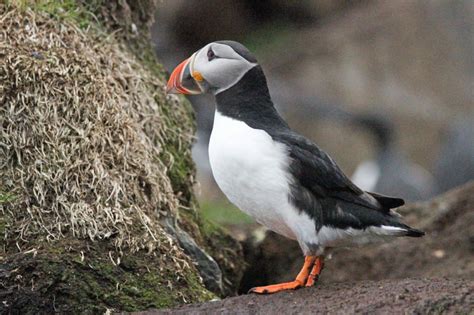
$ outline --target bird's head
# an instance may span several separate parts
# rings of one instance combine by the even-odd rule
[[[174,69],[167,84],[167,93],[176,94],[199,94],[208,93],[217,94],[228,89],[234,85],[251,69],[257,65],[257,61],[247,48],[241,44],[233,41],[218,41],[209,44],[203,47],[181,63]]]

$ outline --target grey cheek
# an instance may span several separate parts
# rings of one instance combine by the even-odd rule
[[[220,72],[214,71],[214,74],[210,76],[206,79],[210,86],[212,87],[219,88],[227,84],[228,79],[228,75],[225,74],[225,72]]]

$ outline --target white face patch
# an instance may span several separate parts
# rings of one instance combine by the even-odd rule
[[[190,65],[191,72],[195,71],[199,72],[212,90],[214,94],[221,92],[233,86],[252,68],[258,64],[255,63],[251,63],[236,52],[228,45],[217,43],[210,43],[197,52],[196,52]],[[213,51],[215,58],[209,60],[208,55],[209,48]]]

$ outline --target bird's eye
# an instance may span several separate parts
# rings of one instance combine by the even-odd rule
[[[208,61],[210,61],[216,58],[217,58],[217,57],[213,51],[212,49],[209,49],[207,53]]]

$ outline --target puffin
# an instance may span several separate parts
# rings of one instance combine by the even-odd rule
[[[403,205],[405,200],[361,190],[345,175],[333,159],[313,142],[291,129],[277,111],[270,95],[265,75],[255,56],[243,45],[237,42],[225,40],[209,43],[182,62],[172,71],[166,87],[167,93],[192,95],[206,93],[214,94],[216,106],[213,127],[209,142],[209,159],[213,175],[218,186],[230,201],[266,228],[298,242],[304,255],[304,263],[294,281],[251,288],[249,293],[267,294],[313,286],[316,282],[323,268],[324,258],[333,248],[350,246],[403,236],[420,237],[425,233],[403,223],[394,209]]]

